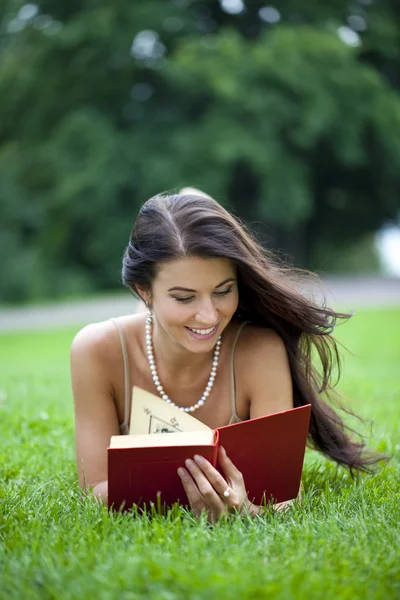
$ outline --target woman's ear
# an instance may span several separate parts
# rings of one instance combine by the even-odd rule
[[[151,303],[151,296],[150,292],[146,289],[141,287],[141,286],[136,285],[136,289],[141,299],[145,304],[147,303]]]

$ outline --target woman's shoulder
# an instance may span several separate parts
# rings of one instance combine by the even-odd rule
[[[243,328],[238,340],[236,369],[242,380],[242,386],[251,404],[251,415],[256,416],[286,410],[293,406],[291,373],[286,347],[282,339],[273,329],[249,324]]]
[[[241,370],[251,376],[254,371],[258,369],[264,369],[266,364],[278,366],[286,366],[288,358],[286,348],[282,338],[273,329],[248,323],[242,329],[238,338],[235,350],[235,358],[240,366]]]
[[[84,352],[98,359],[105,359],[109,360],[111,356],[115,355],[115,349],[121,345],[120,333],[131,340],[135,338],[143,326],[145,315],[139,314],[129,315],[99,322],[95,322],[87,325],[80,330],[75,336],[72,343],[71,350],[71,354]]]
[[[245,355],[254,358],[254,352],[264,352],[285,347],[282,338],[271,328],[255,325],[250,322],[244,325],[240,333],[237,343],[237,351]],[[237,323],[236,328],[240,327],[240,323]]]

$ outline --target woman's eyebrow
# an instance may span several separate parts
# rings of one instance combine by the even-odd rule
[[[180,287],[181,286],[176,286],[169,289],[168,288],[168,292],[175,291],[196,292],[196,290],[188,288]],[[227,283],[232,281],[233,282],[237,280],[233,277],[231,277],[218,284],[215,288],[216,289],[226,284]]]

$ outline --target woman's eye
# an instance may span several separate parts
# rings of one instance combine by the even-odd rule
[[[230,288],[224,291],[220,292],[215,292],[215,295],[220,296],[225,296],[231,292],[232,291],[232,287],[230,287]]]
[[[190,302],[193,298],[194,297],[174,297],[174,298],[177,302],[184,303]]]
[[[182,303],[187,303],[191,302],[194,298],[194,296],[189,296],[191,297],[173,297],[177,302]],[[218,292],[216,292],[213,294],[220,297],[225,296],[231,292],[233,288],[231,286],[230,288],[224,291]]]

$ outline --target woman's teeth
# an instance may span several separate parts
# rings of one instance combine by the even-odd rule
[[[201,330],[190,328],[189,329],[194,332],[198,334],[205,335],[209,334],[217,327],[215,326],[213,327],[205,330]]]

